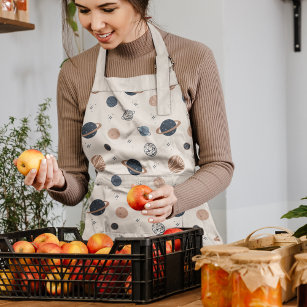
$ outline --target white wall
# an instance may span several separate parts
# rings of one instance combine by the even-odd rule
[[[287,58],[287,83],[288,95],[287,116],[288,124],[287,122],[288,132],[287,138],[288,146],[288,189],[289,209],[293,209],[302,204],[306,205],[306,201],[300,201],[300,198],[307,196],[307,124],[307,94],[306,90],[307,80],[307,5],[306,1],[302,1],[302,51],[297,53],[293,51],[293,22],[292,5],[290,1],[284,4],[285,35]],[[295,230],[306,223],[306,219],[301,218],[289,220],[289,228]]]

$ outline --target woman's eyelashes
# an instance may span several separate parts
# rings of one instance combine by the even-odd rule
[[[81,9],[80,7],[79,12],[82,14],[87,14],[91,11],[90,10],[86,9]],[[116,8],[108,9],[105,8],[101,9],[102,11],[108,13],[112,13],[115,9]]]

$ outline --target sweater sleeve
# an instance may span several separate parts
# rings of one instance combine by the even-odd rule
[[[84,197],[88,190],[89,175],[88,172],[88,161],[83,153],[81,141],[81,132],[83,121],[83,115],[78,105],[78,92],[75,85],[69,79],[69,75],[77,72],[72,72],[76,68],[68,60],[63,66],[60,72],[58,80],[57,93],[58,130],[58,163],[63,172],[66,183],[63,189],[49,189],[48,191],[49,195],[57,201],[70,206],[77,205]]]
[[[202,63],[199,67],[197,85],[194,91],[191,91],[192,106],[190,110],[190,115],[191,125],[193,133],[194,147],[199,147],[197,159],[197,164],[200,168],[194,175],[184,182],[175,187],[175,194],[177,198],[177,202],[174,206],[172,215],[170,217],[200,205],[208,201],[224,190],[230,184],[234,168],[231,155],[228,126],[222,89],[217,67],[214,57],[210,49],[207,49]]]

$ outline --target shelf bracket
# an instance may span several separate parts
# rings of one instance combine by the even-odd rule
[[[292,0],[293,2],[293,7],[294,25],[294,51],[296,52],[300,52],[301,50],[301,21],[302,17],[301,8],[301,1],[303,0]]]

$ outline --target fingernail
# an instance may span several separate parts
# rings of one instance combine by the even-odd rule
[[[36,173],[36,169],[31,169],[31,173],[34,173],[32,174]]]
[[[152,199],[153,197],[150,193],[148,196],[148,199]]]
[[[50,157],[53,158],[53,156],[54,155],[50,154]]]
[[[42,159],[41,163],[44,165],[45,163],[46,165],[46,159]]]
[[[142,213],[143,214],[147,214],[147,210],[143,210]]]
[[[47,159],[50,159],[50,155],[48,153],[46,156]]]
[[[151,218],[150,217],[149,222],[153,222],[153,219]]]
[[[147,203],[145,206],[145,208],[148,208],[146,209],[150,208],[151,204],[150,206],[150,203]]]

